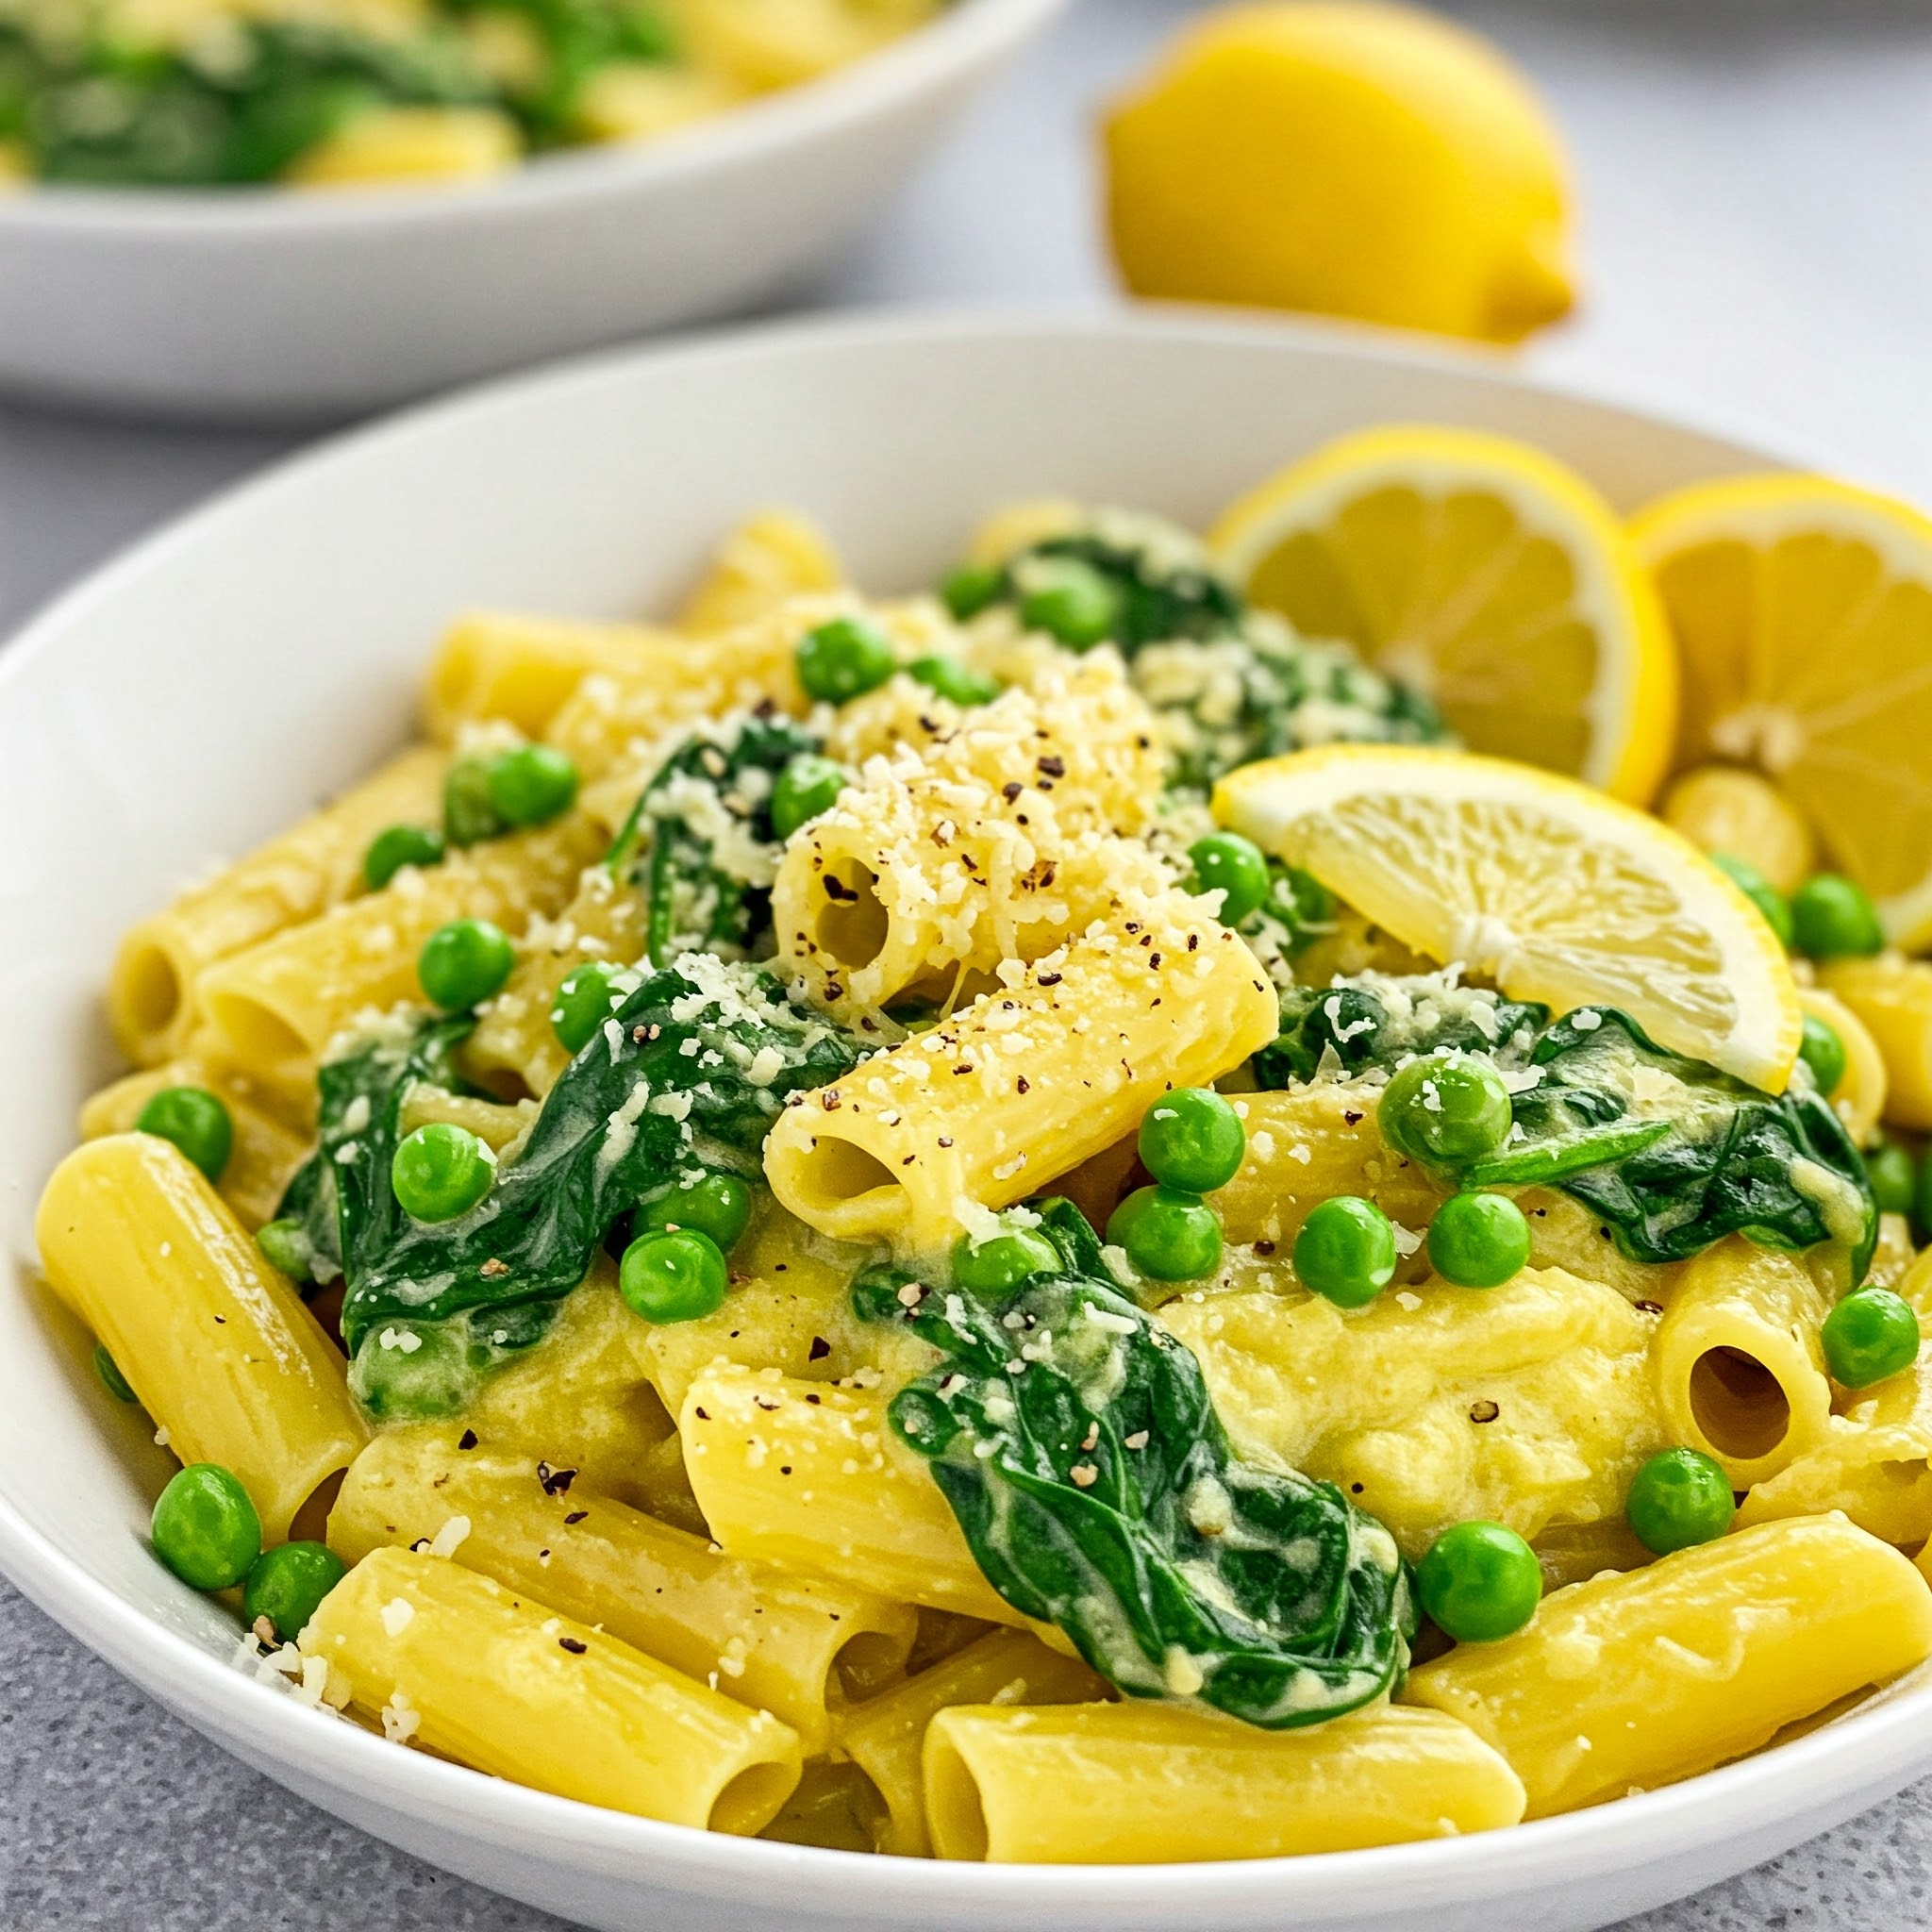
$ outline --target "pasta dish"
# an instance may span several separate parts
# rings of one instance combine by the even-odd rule
[[[478,179],[556,148],[658,138],[768,92],[802,83],[862,58],[935,17],[944,0],[0,0],[0,187],[34,181],[99,187],[216,188],[277,183],[308,188]]]
[[[37,1220],[45,1276],[92,1330],[105,1393],[144,1407],[182,1466],[154,1505],[156,1558],[236,1610],[239,1666],[334,1720],[543,1790],[668,1823],[869,1854],[1065,1863],[1269,1857],[1482,1831],[1591,1806],[1709,1770],[1830,1716],[1932,1654],[1932,1407],[1920,1335],[1932,1287],[1915,1132],[1932,1119],[1932,980],[1888,895],[1809,863],[1783,886],[1739,798],[1805,820],[1805,790],[1710,758],[1647,811],[1663,763],[1560,771],[1479,750],[1481,700],[1343,632],[1157,517],[1050,500],[999,510],[934,594],[864,596],[803,519],[767,511],[737,532],[670,625],[473,612],[436,649],[420,739],[308,818],[142,923],[114,961],[108,1005],[133,1072],[92,1098]],[[454,28],[535,32],[550,12],[445,8]],[[1631,621],[1660,629],[1682,585],[1666,567]],[[868,34],[923,10],[848,3]]]

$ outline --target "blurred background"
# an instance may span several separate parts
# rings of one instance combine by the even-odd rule
[[[1924,210],[1932,158],[1932,6],[1850,0],[1483,0],[1437,9],[1491,38],[1539,91],[1573,168],[1567,248],[1578,292],[1574,311],[1494,354],[1544,376],[1685,416],[1787,458],[1932,502],[1932,260]],[[0,1924],[39,1932],[70,1925],[536,1928],[548,1921],[425,1869],[296,1803],[169,1719],[0,1584]],[[807,308],[894,304],[1085,307],[1121,299],[1102,214],[1101,117],[1201,8],[1186,0],[1084,0],[973,110],[952,139],[906,181],[882,222],[803,294]],[[295,433],[133,425],[0,402],[0,633],[117,545],[306,440]],[[1712,1893],[1646,1918],[1642,1932],[1820,1927],[1901,1928],[1924,1923],[1932,1787],[1922,1787],[1863,1821]]]

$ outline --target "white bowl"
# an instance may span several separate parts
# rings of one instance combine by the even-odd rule
[[[607,615],[664,608],[721,531],[755,506],[796,503],[827,524],[864,582],[885,590],[933,582],[979,514],[1006,497],[1061,491],[1147,507],[1197,523],[1272,467],[1336,432],[1391,419],[1441,420],[1527,436],[1583,469],[1618,503],[1769,458],[1712,437],[1520,381],[1493,366],[1427,358],[1357,338],[1200,319],[882,320],[791,326],[601,360],[514,382],[352,436],[273,472],[142,546],[48,610],[0,659],[0,1060],[9,1074],[0,1119],[0,1566],[48,1612],[189,1722],[326,1809],[451,1870],[598,1928],[739,1926],[758,1907],[797,1926],[970,1925],[986,1932],[1190,1932],[1264,1925],[1449,1932],[1594,1927],[1736,1872],[1880,1800],[1932,1763],[1932,1673],[1921,1674],[1796,1743],[1661,1792],[1490,1836],[1297,1860],[1159,1868],[997,1868],[852,1857],[705,1835],[544,1796],[413,1754],[308,1712],[227,1667],[235,1626],[154,1563],[140,1539],[165,1466],[134,1418],[93,1387],[82,1338],[31,1284],[34,1193],[71,1140],[77,1101],[108,1068],[98,996],[117,933],[213,854],[243,849],[369,765],[400,736],[430,642],[448,615],[474,602]]]
[[[551,155],[475,187],[321,192],[47,190],[0,196],[0,390],[111,409],[237,420],[336,417],[650,329],[747,311],[820,267],[873,216],[974,93],[1062,9],[1068,0],[961,0],[931,25],[821,81],[761,99],[658,142]]]

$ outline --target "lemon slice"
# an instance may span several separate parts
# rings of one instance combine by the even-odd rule
[[[1873,894],[1890,938],[1907,948],[1932,946],[1932,522],[1899,503],[1815,476],[1768,475],[1692,487],[1647,508],[1630,525],[1634,547],[1654,574],[1684,665],[1684,701],[1677,746],[1680,764],[1718,758],[1757,767],[1800,808],[1835,864]]]
[[[1662,1045],[1713,1064],[1770,1092],[1784,1090],[1801,1040],[1802,1017],[1789,961],[1768,924],[1739,889],[1677,832],[1591,788],[1508,761],[1424,748],[1336,745],[1248,765],[1224,778],[1213,799],[1217,819],[1319,879],[1360,913],[1415,950],[1562,1012],[1583,1004],[1610,1004],[1630,1014]]]
[[[1389,426],[1341,439],[1263,484],[1226,510],[1209,540],[1218,560],[1257,604],[1282,612],[1307,637],[1347,639],[1381,670],[1432,697],[1466,745],[1580,777],[1635,804],[1646,803],[1665,774],[1674,739],[1676,673],[1666,624],[1617,518],[1587,483],[1541,452],[1504,438],[1425,426]]]

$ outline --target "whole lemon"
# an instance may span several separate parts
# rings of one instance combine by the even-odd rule
[[[1378,0],[1282,0],[1221,9],[1184,33],[1138,89],[1114,106],[1106,127],[1110,231],[1120,270],[1130,290],[1143,296],[1309,310],[1506,343],[1564,315],[1574,300],[1567,258],[1567,167],[1555,130],[1523,74],[1479,36],[1428,12]]]

